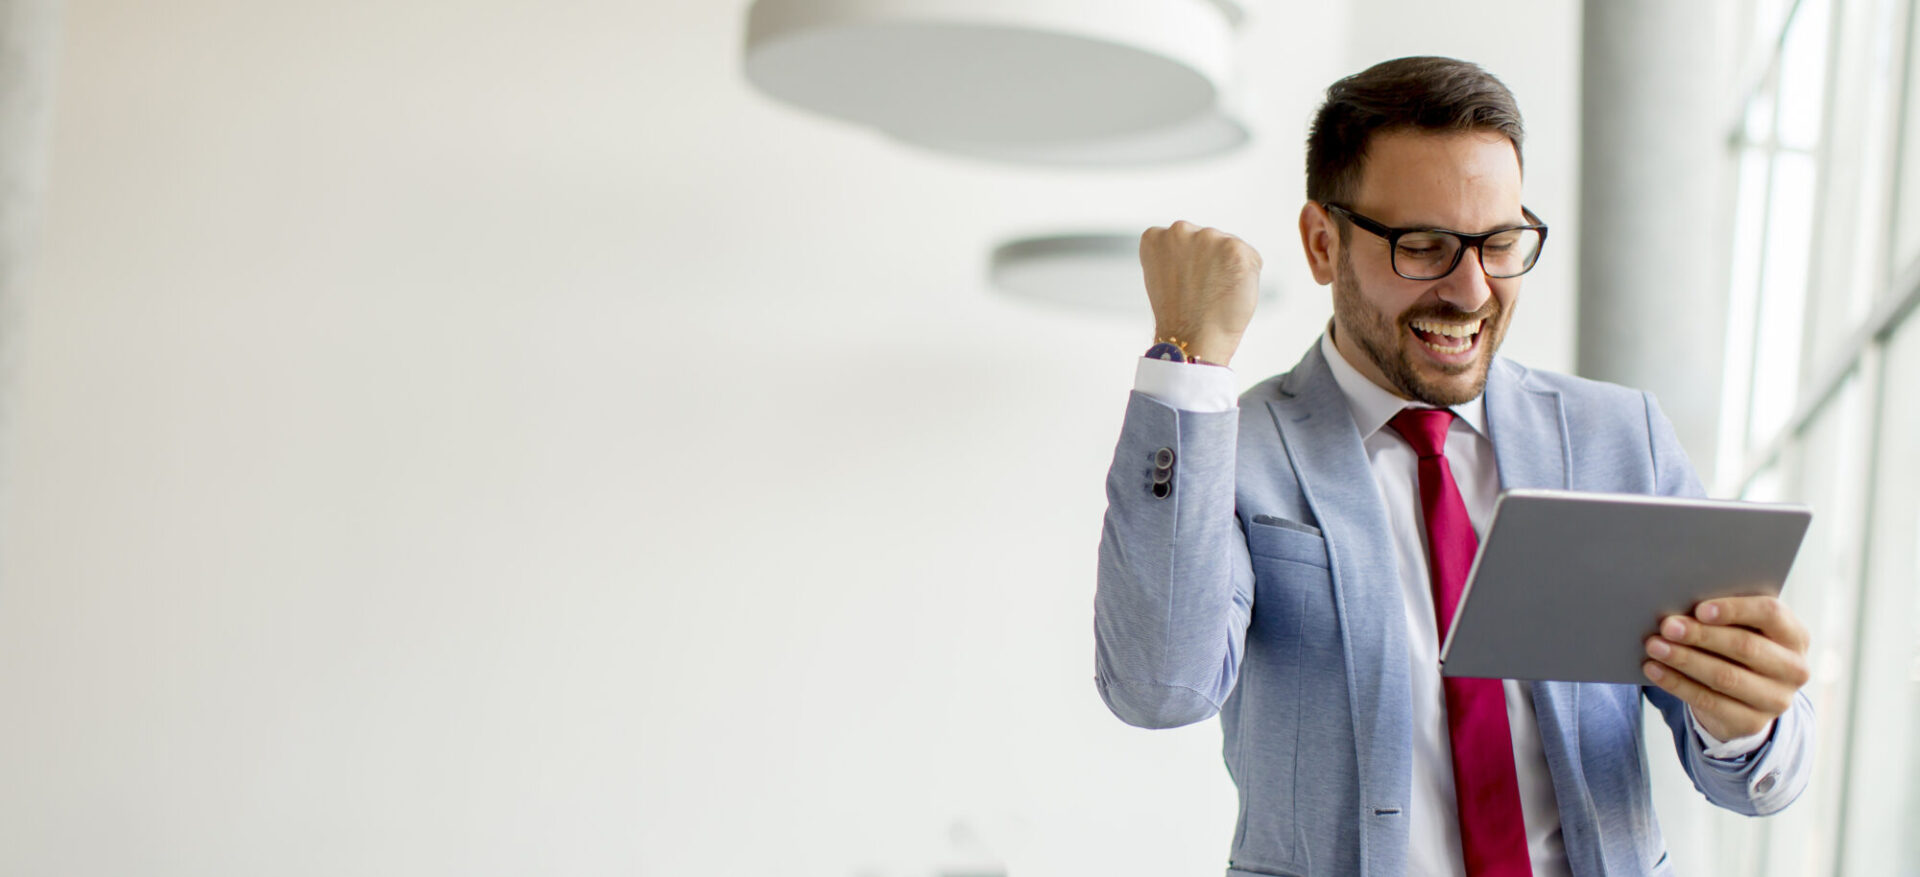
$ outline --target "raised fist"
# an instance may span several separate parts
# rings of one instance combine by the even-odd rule
[[[1228,233],[1179,220],[1168,227],[1151,227],[1141,236],[1140,255],[1146,287],[1156,324],[1156,338],[1178,338],[1192,357],[1224,366],[1231,359],[1255,309],[1262,259],[1252,246]]]

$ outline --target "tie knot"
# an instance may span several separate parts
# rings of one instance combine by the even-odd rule
[[[1397,413],[1387,424],[1405,438],[1421,458],[1444,456],[1445,436],[1456,415],[1449,408],[1406,408]]]

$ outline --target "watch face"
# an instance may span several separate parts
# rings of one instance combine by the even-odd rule
[[[1186,358],[1179,347],[1171,343],[1163,342],[1154,345],[1146,352],[1145,357],[1176,362],[1185,362]]]

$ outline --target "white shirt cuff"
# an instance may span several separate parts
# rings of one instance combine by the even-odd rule
[[[1774,722],[1769,722],[1760,732],[1726,741],[1722,741],[1705,730],[1689,709],[1688,716],[1694,733],[1699,736],[1705,747],[1704,753],[1706,757],[1724,760],[1735,759],[1755,751],[1768,739],[1774,728]]]
[[[1179,410],[1206,413],[1231,411],[1237,407],[1236,382],[1232,371],[1224,366],[1184,363],[1141,357],[1136,372],[1135,390]]]

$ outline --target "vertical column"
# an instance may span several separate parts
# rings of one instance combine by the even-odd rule
[[[1724,342],[1731,171],[1726,146],[1737,48],[1732,0],[1674,3],[1667,0],[1585,0],[1583,18],[1580,250],[1576,369],[1581,375],[1654,391],[1705,482],[1712,479]]]

